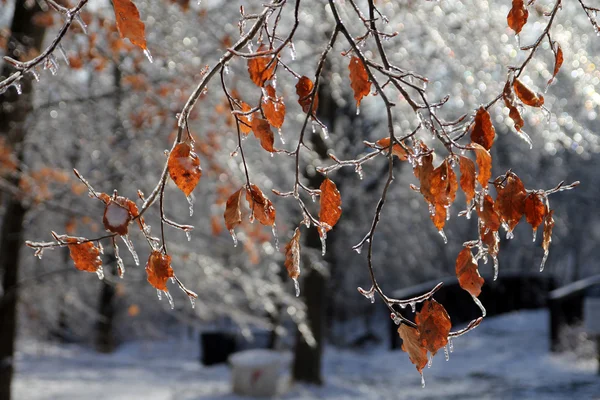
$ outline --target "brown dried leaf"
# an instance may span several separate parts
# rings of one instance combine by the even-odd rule
[[[324,232],[321,229],[319,232],[321,236],[326,232],[332,229],[338,221],[342,213],[341,205],[342,203],[341,196],[334,182],[327,177],[320,186],[320,203],[319,220],[323,228]]]
[[[498,232],[487,228],[483,223],[480,227],[480,237],[483,243],[487,246],[488,250],[488,254],[491,256],[497,256],[499,249],[499,237]]]
[[[286,109],[282,98],[278,98],[274,87],[269,84],[266,88],[266,92],[268,97],[264,103],[263,101],[262,108],[265,116],[268,121],[273,127],[280,128],[282,127],[284,121]]]
[[[262,147],[266,150],[272,153],[276,151],[273,147],[274,143],[274,136],[270,125],[268,121],[258,117],[254,117],[252,121],[252,130],[257,139],[259,139]]]
[[[256,218],[262,225],[271,226],[275,223],[276,211],[271,201],[265,197],[262,191],[255,184],[251,184],[251,186],[246,188],[246,199],[251,210],[251,218]]]
[[[168,163],[168,170],[171,178],[182,192],[187,196],[190,195],[198,183],[202,175],[202,170],[200,166],[200,161],[197,155],[194,151],[193,142],[184,142],[175,145],[169,156]]]
[[[507,22],[509,27],[517,34],[519,34],[523,27],[527,22],[528,17],[529,13],[526,7],[525,8],[524,0],[512,0],[512,7],[507,16]]]
[[[313,82],[306,76],[302,76],[296,85],[296,92],[298,96],[298,102],[301,106],[304,113],[309,113],[310,107],[312,100],[312,93],[314,86]],[[318,105],[318,93],[315,92],[315,97],[312,109],[312,113],[316,112]]]
[[[487,188],[488,182],[492,175],[492,159],[490,153],[483,147],[477,143],[471,143],[470,148],[475,152],[477,167],[478,165],[479,172],[477,176],[478,181],[483,188]]]
[[[264,87],[266,82],[272,79],[274,75],[277,62],[272,54],[248,59],[248,71],[253,82],[260,87]],[[265,44],[261,44],[256,53],[264,52],[269,50]]]
[[[516,105],[516,99],[509,81],[507,81],[504,88],[503,92],[503,96],[504,102],[507,108],[509,108],[509,116],[514,122],[514,126],[516,130],[520,132],[524,125],[524,121]]]
[[[481,208],[479,204],[476,205],[478,215],[481,220],[486,228],[493,232],[495,232],[499,230],[501,224],[499,215],[498,214],[493,200],[491,196],[486,194],[483,201],[483,209],[481,212],[480,208]]]
[[[563,52],[561,47],[559,43],[558,42],[554,42],[554,47],[553,45],[555,56],[555,63],[552,77],[549,79],[547,84],[549,85],[553,82],[561,67],[564,61]]]
[[[478,266],[469,248],[464,248],[459,254],[456,260],[455,271],[461,288],[469,293],[474,297],[478,297],[481,292],[481,288],[484,283],[484,279],[479,275]]]
[[[495,182],[495,184],[497,195],[495,206],[502,221],[508,225],[509,232],[512,232],[513,230],[519,222],[525,211],[525,199],[527,194],[523,184],[516,174],[512,173],[508,173],[503,186],[499,182]]]
[[[444,228],[446,220],[447,220],[447,209],[443,204],[439,203],[438,203],[434,205],[435,209],[435,213],[430,213],[430,218],[438,230],[439,231],[440,231]]]
[[[241,206],[242,190],[241,188],[229,197],[226,203],[226,208],[224,213],[224,217],[225,223],[227,230],[232,231],[235,227],[241,223],[242,219]]]
[[[495,130],[492,123],[490,115],[486,109],[483,106],[479,108],[475,117],[475,123],[473,128],[471,132],[471,141],[479,144],[487,150],[489,151],[493,144],[495,136]]]
[[[61,242],[67,243],[70,252],[70,256],[73,261],[75,266],[78,270],[95,273],[102,268],[102,261],[100,257],[100,249],[91,242],[84,238],[64,235],[60,236],[56,235],[54,236]]]
[[[252,130],[252,124],[250,119],[250,115],[239,115],[239,114],[235,116],[239,122],[239,126],[240,130],[243,134],[248,135]],[[240,100],[239,103],[242,112],[247,112],[252,110],[252,107],[246,103]]]
[[[113,0],[117,28],[122,39],[123,38],[128,38],[132,44],[136,45],[145,51],[147,48],[145,36],[145,24],[141,21],[139,12],[134,3],[130,0]]]
[[[103,222],[104,226],[107,231],[121,235],[127,235],[128,231],[128,226],[133,218],[129,210],[115,201],[109,200],[106,204],[103,216]]]
[[[461,188],[465,194],[466,200],[467,205],[469,205],[475,194],[475,165],[473,161],[468,158],[463,156],[459,156],[459,165],[461,174],[460,183]]]
[[[544,98],[542,94],[536,93],[530,88],[517,78],[515,78],[513,85],[514,91],[518,98],[525,104],[529,106],[535,107],[539,107],[543,106],[544,102]]]
[[[434,299],[430,299],[425,301],[421,310],[416,313],[415,320],[419,333],[419,341],[420,345],[429,351],[434,356],[439,349],[443,348],[448,342],[448,337],[451,327],[451,321],[444,307]]]
[[[392,154],[398,157],[400,160],[405,161],[408,159],[409,152],[406,151],[400,144],[396,143],[392,146]],[[385,149],[389,148],[390,141],[390,137],[386,137],[379,140],[375,143],[380,147]]]
[[[419,372],[422,372],[423,369],[428,362],[427,354],[427,350],[421,346],[419,338],[420,334],[419,330],[411,327],[405,324],[401,324],[397,331],[403,342],[401,349],[409,354],[409,358]]]
[[[351,86],[354,92],[354,97],[356,101],[356,106],[359,107],[361,102],[362,98],[370,94],[371,83],[366,69],[360,58],[356,57],[352,57],[349,64],[348,68],[350,72],[350,76]]]
[[[301,232],[299,228],[296,228],[294,234],[292,238],[285,248],[285,260],[284,265],[288,272],[289,277],[295,280],[299,277],[300,273],[300,240]]]
[[[535,232],[543,221],[546,214],[546,207],[544,203],[538,194],[532,191],[525,200],[525,214],[527,222],[531,225]]]
[[[153,250],[149,257],[145,268],[146,270],[148,282],[157,290],[168,291],[166,284],[169,278],[174,277],[174,273],[171,267],[171,257],[168,255],[156,250]]]

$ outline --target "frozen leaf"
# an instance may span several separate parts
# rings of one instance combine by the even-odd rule
[[[501,224],[499,215],[497,213],[492,197],[489,195],[485,195],[483,202],[483,207],[477,204],[477,210],[479,217],[483,223],[486,228],[493,232],[498,231]]]
[[[549,248],[551,241],[552,231],[555,223],[553,217],[554,210],[550,210],[546,215],[544,219],[544,223],[543,238],[542,247],[545,253],[545,258],[547,258],[547,253],[549,252]]]
[[[350,72],[349,77],[350,75],[351,86],[354,92],[354,99],[356,100],[356,104],[357,108],[358,108],[363,97],[369,95],[371,88],[371,83],[366,69],[360,58],[356,57],[352,57],[349,64],[348,68]]]
[[[320,184],[320,189],[321,193],[320,198],[320,202],[319,221],[324,229],[318,231],[322,237],[325,233],[333,228],[339,219],[342,213],[341,205],[342,203],[341,196],[334,182],[327,178]]]
[[[409,358],[419,372],[421,372],[428,362],[427,353],[427,349],[421,346],[420,339],[419,341],[420,334],[419,330],[411,327],[405,324],[400,324],[397,331],[403,342],[401,349],[409,354]]]
[[[527,222],[531,225],[535,232],[543,221],[546,214],[546,207],[539,194],[532,192],[526,197],[525,202],[525,214]]]
[[[445,225],[447,218],[447,209],[443,204],[439,203],[437,203],[434,207],[435,212],[430,213],[430,217],[432,221],[438,230],[438,231],[442,231]]]
[[[141,21],[139,12],[134,3],[130,0],[113,0],[117,28],[122,39],[123,38],[127,38],[134,44],[144,50],[147,50],[145,35],[145,24]]]
[[[524,125],[524,121],[516,105],[516,99],[509,81],[507,81],[504,88],[503,92],[503,96],[504,102],[507,108],[509,108],[509,116],[513,121],[515,129],[520,132]]]
[[[495,136],[495,130],[492,123],[490,115],[486,109],[482,105],[478,110],[475,117],[475,122],[473,128],[471,132],[471,141],[479,144],[487,150],[489,151],[493,144]]]
[[[553,48],[555,55],[555,62],[554,67],[553,74],[550,80],[549,79],[547,85],[550,85],[554,80],[560,69],[562,65],[564,60],[562,48],[558,42],[552,42],[554,43]]]
[[[314,86],[313,82],[306,76],[302,76],[296,85],[296,92],[298,96],[298,103],[301,105],[302,109],[305,113],[309,113],[310,107],[312,100],[312,93]],[[318,93],[314,92],[314,101],[312,109],[312,113],[316,111],[318,107]]]
[[[169,156],[168,163],[168,170],[171,178],[182,192],[187,196],[191,196],[190,195],[198,183],[202,175],[202,170],[200,166],[200,161],[197,155],[194,151],[193,143],[184,142],[175,145]]]
[[[396,143],[392,146],[392,154],[398,157],[401,161],[406,161],[408,158],[409,153],[400,145],[400,144]],[[387,149],[389,148],[390,140],[389,136],[381,139],[376,142],[377,145],[382,148]]]
[[[478,297],[481,292],[481,288],[484,283],[484,279],[479,275],[478,266],[469,248],[464,248],[459,254],[456,260],[455,271],[457,277],[461,288],[473,296]]]
[[[524,3],[524,0],[512,0],[512,7],[507,16],[507,21],[508,25],[516,34],[520,33],[523,27],[527,22],[528,17],[529,13]]]
[[[156,250],[153,250],[149,257],[146,266],[147,279],[150,284],[158,290],[167,292],[167,282],[170,278],[174,277],[174,273],[171,267],[171,257],[168,255]]]
[[[252,130],[252,124],[250,115],[235,115],[239,122],[239,126],[240,130],[243,134],[248,135]],[[238,101],[242,112],[249,112],[253,107],[242,101]]]
[[[459,156],[459,164],[461,176],[460,180],[460,184],[461,188],[465,194],[466,200],[467,205],[469,205],[475,194],[475,165],[473,161],[468,158],[463,156]]]
[[[471,143],[470,148],[475,152],[477,167],[478,165],[479,172],[477,176],[477,180],[483,188],[487,188],[488,182],[492,175],[492,160],[491,156],[487,150],[479,144],[475,143]]]
[[[132,219],[132,215],[130,214],[129,210],[125,208],[121,205],[114,201],[109,201],[106,205],[103,217],[103,222],[104,226],[107,231],[121,235],[126,235],[128,232],[128,225]]]
[[[515,227],[519,222],[525,211],[525,205],[526,191],[522,182],[515,173],[508,173],[502,186],[499,182],[495,182],[495,184],[497,195],[495,206],[501,219],[501,221],[507,224],[509,232],[512,232]]]
[[[419,341],[420,345],[429,351],[433,356],[440,349],[447,345],[448,341],[448,337],[451,327],[451,323],[450,318],[442,305],[433,299],[429,299],[424,302],[421,311],[416,313],[415,320],[419,333]]]
[[[284,265],[288,272],[289,277],[292,279],[297,280],[300,274],[300,240],[301,232],[299,228],[296,228],[294,234],[292,238],[285,248],[285,260]]]
[[[432,193],[432,180],[431,178],[434,172],[433,161],[433,154],[428,154],[423,156],[422,156],[420,160],[421,162],[417,164],[413,170],[414,174],[420,181],[420,192],[425,198],[428,203],[433,204],[435,203],[435,198]]]
[[[260,87],[264,87],[266,82],[272,79],[274,75],[277,62],[272,55],[266,55],[262,56],[254,57],[248,59],[248,71],[253,82]],[[265,44],[261,44],[258,49],[257,53],[265,52],[269,50]]]
[[[518,98],[525,104],[529,106],[536,107],[540,107],[544,105],[544,97],[540,93],[536,93],[530,88],[517,78],[515,78],[513,85],[514,91]]]
[[[284,121],[286,110],[285,105],[282,98],[278,98],[274,87],[270,85],[265,87],[268,98],[262,105],[262,108],[265,116],[268,121],[273,127],[280,128],[282,127]]]
[[[499,236],[498,232],[488,228],[486,225],[482,224],[480,228],[480,237],[482,241],[487,247],[488,254],[493,257],[497,255],[499,250]]]
[[[252,216],[259,220],[260,223],[267,226],[271,226],[275,223],[276,211],[271,201],[265,197],[262,191],[256,185],[252,184],[251,186],[246,188],[246,199],[250,208],[252,211]]]
[[[232,231],[235,227],[241,223],[242,219],[241,206],[242,190],[241,188],[229,197],[226,203],[226,207],[225,211],[224,216],[225,223],[227,230]]]
[[[252,130],[256,138],[260,140],[261,146],[266,150],[272,153],[276,151],[273,147],[274,143],[274,136],[270,125],[268,121],[261,118],[254,117],[252,121]]]
[[[70,256],[73,261],[75,266],[78,270],[90,272],[98,273],[98,270],[102,270],[102,261],[100,257],[101,252],[100,249],[91,242],[84,238],[64,235],[56,235],[53,231],[53,235],[59,242],[66,243],[70,252]]]

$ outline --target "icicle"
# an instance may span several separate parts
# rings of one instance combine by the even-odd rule
[[[282,144],[285,144],[285,140],[283,136],[281,128],[278,128],[278,135],[280,140]]]
[[[328,128],[325,126],[320,127],[322,128],[322,135],[325,140],[328,140],[329,138]]]
[[[444,345],[444,349],[445,357],[446,361],[449,361],[449,352],[448,345],[446,345],[445,347]]]
[[[355,168],[355,172],[358,174],[360,180],[363,180],[364,176],[361,164],[356,164]]]
[[[432,364],[432,361],[433,357],[431,353],[429,351],[428,354],[428,359],[427,368],[431,368]]]
[[[316,194],[312,193],[311,194],[311,199],[313,203],[315,203],[317,198]]]
[[[365,298],[369,299],[372,304],[375,302],[374,290],[372,289],[368,291],[366,291],[360,287],[358,287],[358,289],[359,293],[363,295]]]
[[[545,265],[546,262],[549,254],[549,250],[545,250],[544,253],[542,261],[540,267],[540,272],[543,272]]]
[[[80,14],[81,13],[76,13],[73,19],[80,27],[85,35],[88,35],[87,25],[83,20]]]
[[[520,35],[518,34],[516,34],[515,37],[517,43],[517,47],[521,48],[519,47],[521,47],[520,42]]]
[[[173,309],[175,308],[173,299],[170,293],[166,290],[165,289],[164,293],[169,302],[171,309]]]
[[[537,229],[534,229],[533,232],[533,242],[537,241],[536,240],[537,233]]]
[[[435,207],[434,205],[430,203],[428,209],[429,213],[431,217],[434,217],[436,213],[435,212]]]
[[[146,56],[150,63],[153,63],[153,58],[149,50],[145,48],[143,52],[145,56]]]
[[[530,149],[534,148],[533,147],[533,144],[531,139],[528,134],[521,130],[520,131],[516,131],[517,136],[528,144]]]
[[[410,304],[412,312],[415,313],[416,311],[416,302],[412,301],[408,304]]]
[[[447,244],[448,242],[448,240],[442,228],[440,231],[439,229],[439,233],[443,239],[444,243]]]
[[[290,54],[292,61],[296,60],[296,50],[293,42],[290,42]]]
[[[506,239],[509,240],[513,239],[514,238],[514,234],[512,230],[510,230],[506,232]]]
[[[307,213],[303,211],[303,219],[302,223],[308,228],[310,227],[311,223],[310,219]]]
[[[313,121],[311,121],[311,123],[312,133],[315,134],[316,132],[316,123]]]
[[[139,265],[139,258],[135,250],[131,241],[130,240],[128,235],[123,235],[125,236],[121,236],[133,258],[136,265]]]
[[[353,248],[354,250],[354,252],[355,250],[357,254],[361,254],[362,250],[362,244],[359,246],[357,246]]]
[[[162,291],[158,289],[157,290],[157,294],[159,301],[162,300]]]
[[[235,232],[234,229],[230,229],[229,231],[234,243],[234,247],[237,247],[238,243],[238,240]]]
[[[99,279],[102,280],[104,279],[104,275],[103,268],[102,266],[99,266],[96,271],[96,273]]]
[[[191,304],[192,309],[194,309],[196,304],[196,297],[192,296],[188,296],[189,299]]]
[[[39,74],[37,72],[35,68],[31,68],[28,72],[32,74],[32,75],[36,81],[37,82],[41,81],[40,80]]]
[[[327,231],[321,225],[319,228],[320,237],[322,248],[322,256],[325,256],[326,252],[326,243]]]
[[[193,212],[195,197],[192,192],[189,196],[186,196],[189,206],[190,217],[193,216]]]
[[[176,284],[176,281],[174,277],[171,277],[170,279],[172,284]]]
[[[275,223],[273,223],[272,228],[272,233],[274,238],[275,244],[275,249],[278,253],[279,251],[279,241]]]
[[[52,74],[53,75],[57,75],[58,65],[55,58],[53,54],[51,54],[47,56],[44,66],[44,69],[49,69]]]
[[[486,310],[481,302],[477,297],[473,296],[472,297],[473,299],[476,304],[480,309],[482,312],[482,316],[485,317],[486,315]]]
[[[184,231],[188,242],[192,241],[191,240],[191,232],[190,230],[186,230]]]
[[[395,313],[391,313],[390,317],[396,325],[400,325],[401,323],[401,318]]]
[[[70,63],[65,50],[61,43],[59,43],[57,47],[61,55],[67,66],[70,66]]]
[[[497,256],[493,255],[495,256],[492,256],[494,267],[494,276],[493,280],[496,281],[498,277],[499,269],[499,264]]]
[[[469,220],[471,219],[472,210],[473,209],[469,206],[467,210],[466,211],[466,219]]]
[[[117,261],[117,271],[119,278],[123,278],[125,271],[125,269],[123,261],[119,254],[119,248],[116,242],[117,241],[113,239],[113,245],[115,254],[114,254]]]
[[[229,74],[230,70],[229,65],[226,63],[224,66],[224,72],[227,76]]]
[[[300,295],[300,287],[299,282],[297,278],[294,278],[292,279],[294,283],[296,297],[299,297]]]
[[[425,382],[423,373],[421,371],[421,385],[424,390],[425,387]]]
[[[356,114],[357,116],[360,115],[360,109],[358,106],[356,109]]]
[[[448,339],[448,344],[449,352],[452,353],[453,351],[453,344],[452,339],[450,336]]]
[[[17,79],[12,85],[15,89],[18,95],[21,95],[22,93],[22,88],[21,84]]]

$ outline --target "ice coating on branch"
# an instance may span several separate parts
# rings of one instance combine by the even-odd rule
[[[104,279],[104,274],[102,265],[100,265],[95,271],[99,279],[102,280]]]
[[[193,216],[193,212],[195,197],[193,194],[193,193],[188,196],[186,196],[189,206],[190,217]]]
[[[475,303],[480,309],[482,313],[482,316],[485,317],[487,313],[485,308],[481,302],[477,297],[473,296],[472,295],[473,300]]]
[[[296,56],[297,56],[295,47],[293,42],[290,42],[289,46],[290,50],[290,54],[291,58],[293,61],[296,60]]]
[[[229,231],[232,238],[233,239],[234,247],[237,247],[238,243],[238,239],[234,230],[235,229],[230,229]]]
[[[365,298],[369,299],[372,304],[375,302],[375,299],[373,287],[371,290],[367,291],[360,287],[356,288],[358,289],[359,293],[363,295]]]
[[[277,224],[273,223],[272,228],[272,233],[274,238],[275,244],[274,242],[275,249],[278,253],[279,251],[279,241],[277,232],[276,225]]]
[[[153,63],[153,58],[149,50],[148,49],[144,49],[143,52],[145,56],[146,56],[150,63]]]
[[[136,265],[136,266],[139,265],[139,258],[128,235],[123,235],[125,236],[121,236],[133,258]]]
[[[401,323],[401,318],[395,313],[391,313],[390,317],[396,325],[400,325]]]
[[[15,89],[18,95],[21,95],[22,93],[22,88],[21,83],[17,80],[10,86],[13,86]]]
[[[542,261],[540,267],[540,272],[543,272],[545,265],[546,262],[550,251],[546,250],[545,249]]]
[[[296,297],[299,297],[300,295],[300,287],[299,282],[297,278],[293,278],[292,281],[293,279],[295,289],[295,293]]]

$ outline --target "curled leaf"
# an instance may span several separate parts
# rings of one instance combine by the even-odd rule
[[[492,172],[492,160],[491,156],[487,150],[479,144],[475,143],[471,143],[470,148],[475,152],[477,167],[478,165],[479,172],[477,176],[477,180],[483,188],[487,188],[489,179],[491,178]]]
[[[342,203],[341,196],[334,182],[327,178],[320,184],[320,203],[319,220],[325,232],[326,232],[332,229],[338,221],[342,213],[341,205]],[[321,237],[324,233],[320,230]]]
[[[134,44],[146,51],[147,48],[145,36],[145,24],[141,21],[139,12],[135,4],[130,0],[113,0],[113,3],[117,28],[122,39],[123,38],[127,38]]]
[[[359,107],[361,102],[362,98],[370,94],[371,83],[369,80],[368,72],[359,57],[352,57],[349,64],[348,68],[350,72],[350,76],[351,86],[354,92],[354,97],[356,101],[356,106]]]
[[[282,98],[277,98],[275,89],[272,85],[268,85],[265,89],[268,96],[262,105],[263,111],[265,116],[268,121],[273,127],[280,128],[282,127],[284,121],[286,110],[285,105]]]
[[[241,188],[229,197],[226,203],[226,208],[224,213],[224,217],[225,223],[227,230],[231,231],[238,225],[241,223],[242,219],[241,206],[242,190]]]
[[[514,126],[518,133],[522,131],[521,130],[524,125],[524,121],[516,105],[516,99],[511,86],[510,81],[507,81],[504,88],[503,93],[503,99],[506,106],[509,110],[509,116],[514,122]]]
[[[448,342],[448,337],[451,327],[451,321],[444,307],[439,303],[433,299],[429,299],[424,302],[421,311],[416,313],[415,320],[419,333],[419,341],[420,345],[429,351],[434,356],[439,349],[443,348]]]
[[[409,358],[419,372],[422,372],[423,369],[428,362],[427,353],[427,349],[421,346],[419,338],[420,334],[419,330],[411,327],[405,324],[401,324],[398,328],[398,333],[402,340],[403,341],[401,349],[409,354]]]
[[[184,142],[176,145],[170,153],[168,161],[168,170],[171,178],[182,192],[187,196],[190,195],[198,183],[202,175],[202,170],[200,166],[200,161],[197,155],[194,151],[193,143]]]
[[[274,136],[270,125],[268,121],[261,118],[255,117],[252,121],[252,130],[256,138],[260,140],[261,146],[266,150],[272,153],[275,152],[274,146]]]
[[[477,265],[470,249],[465,247],[459,254],[456,260],[455,271],[461,288],[473,296],[478,297],[481,292],[481,288],[484,283],[484,279],[480,276]]]
[[[246,188],[246,199],[251,210],[251,218],[255,218],[259,220],[260,223],[267,226],[271,226],[275,223],[276,211],[271,201],[265,197],[262,191],[254,184],[252,184]]]
[[[461,188],[465,194],[466,200],[467,205],[469,205],[475,194],[475,165],[473,161],[468,158],[463,156],[459,156],[459,164],[461,176],[460,180],[460,184]]]
[[[553,42],[553,49],[555,56],[555,63],[552,77],[549,79],[547,84],[549,85],[553,82],[561,67],[564,61],[563,52],[561,47],[559,43],[557,42]]]
[[[295,280],[299,277],[300,273],[300,240],[301,232],[299,228],[297,227],[292,238],[285,248],[285,259],[284,266],[286,267],[288,274],[290,278]]]
[[[272,79],[274,75],[277,62],[272,55],[267,55],[263,56],[253,57],[248,59],[248,71],[251,79],[258,87],[264,87],[266,82]],[[258,53],[265,52],[269,50],[265,44],[261,44],[256,52]]]
[[[400,160],[405,161],[408,159],[409,152],[403,148],[400,144],[396,143],[392,146],[392,154],[400,159]],[[388,136],[377,141],[376,144],[380,147],[384,149],[385,149],[389,148],[390,140]]]
[[[514,91],[518,98],[525,104],[529,106],[535,107],[539,107],[543,106],[544,102],[544,97],[540,93],[536,93],[516,77],[513,84]]]
[[[301,105],[302,109],[305,113],[309,113],[310,107],[312,100],[312,94],[314,87],[313,83],[307,76],[302,76],[299,80],[296,85],[296,92],[298,96],[298,103]],[[314,92],[314,100],[312,109],[312,113],[316,112],[318,105],[318,93]]]
[[[528,17],[529,13],[524,3],[524,0],[512,0],[512,7],[507,16],[507,21],[508,25],[516,34],[520,33],[523,27],[527,22]]]
[[[478,110],[475,117],[475,123],[471,132],[471,141],[479,144],[487,150],[489,151],[493,144],[495,136],[495,130],[492,123],[490,115],[486,109],[482,105]]]

